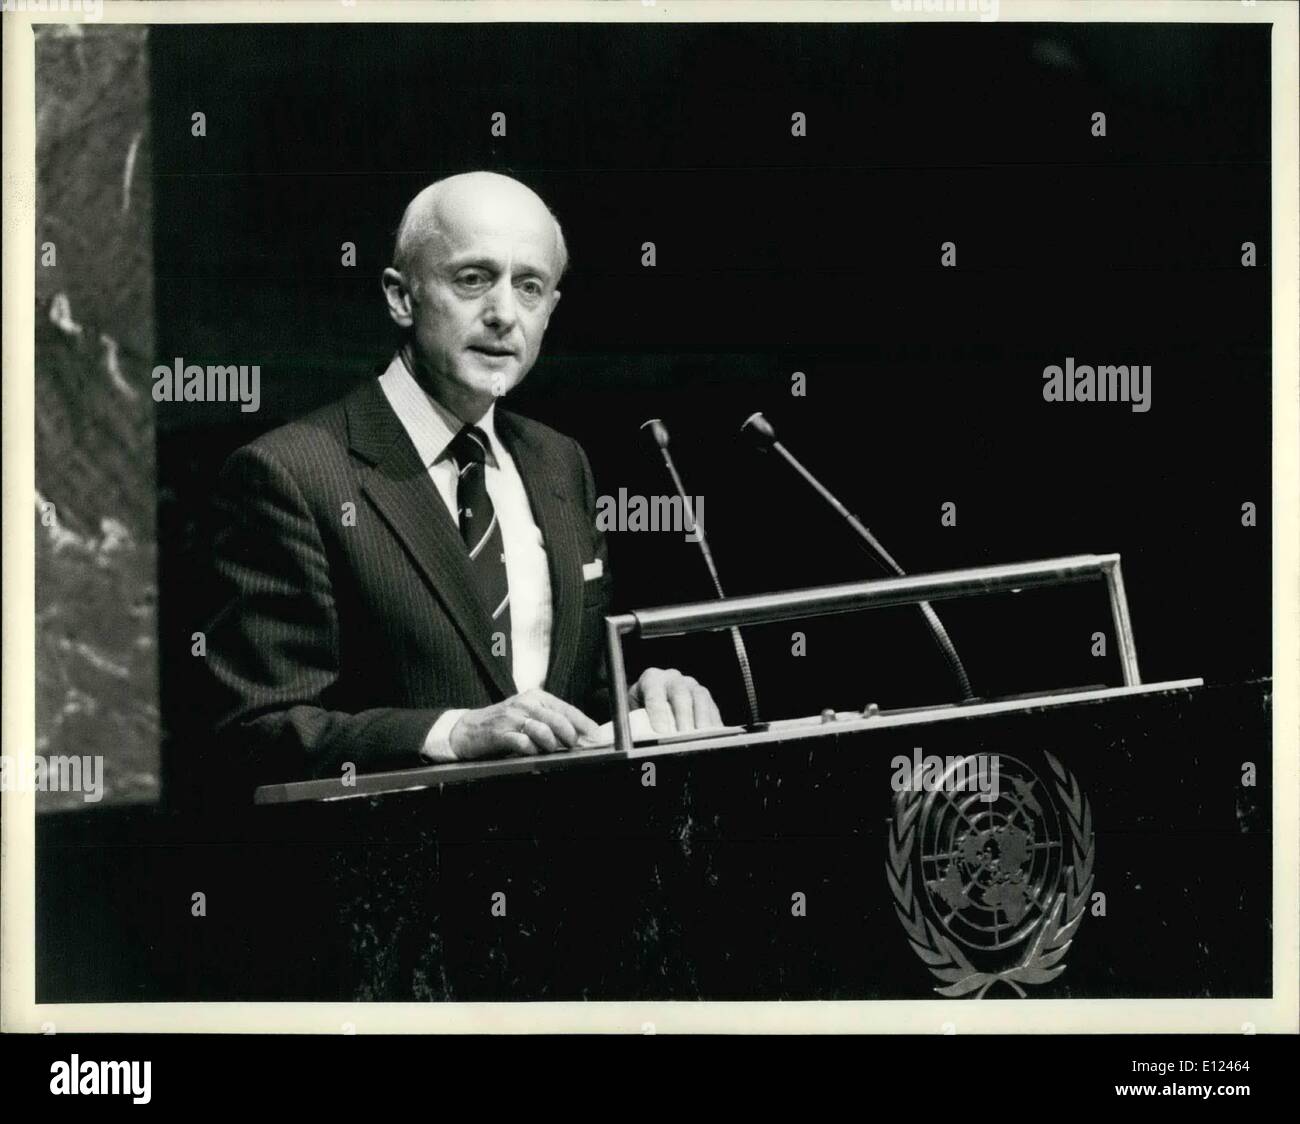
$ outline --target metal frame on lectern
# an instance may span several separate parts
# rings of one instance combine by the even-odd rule
[[[612,692],[615,749],[626,752],[632,748],[629,693],[622,646],[624,636],[635,635],[648,639],[867,610],[884,607],[1104,579],[1107,586],[1125,686],[1141,685],[1136,648],[1118,554],[1084,555],[834,585],[641,610],[605,617],[607,660]]]

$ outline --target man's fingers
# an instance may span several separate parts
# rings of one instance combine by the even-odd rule
[[[577,708],[543,690],[530,690],[477,712],[472,744],[463,755],[467,758],[508,754],[531,755],[556,752],[577,747],[583,737],[593,738],[599,735],[599,727]]]
[[[658,668],[651,667],[644,670],[637,681],[630,686],[630,699],[635,704],[645,705],[648,694],[656,692],[663,694],[663,687],[666,682],[666,672]]]
[[[542,752],[551,752],[554,745],[554,735],[546,725],[533,718],[518,698],[510,700],[495,722],[494,741],[514,753],[532,755]]]
[[[528,737],[534,745],[544,752],[550,753],[559,750],[560,744],[555,733],[546,722],[538,718],[527,716],[518,732]]]
[[[539,755],[539,749],[528,735],[524,733],[508,732],[502,735],[502,744],[509,748],[510,752],[516,755]]]
[[[662,735],[690,732],[699,729],[718,727],[723,724],[720,713],[709,691],[694,679],[675,670],[652,668],[645,671],[632,689],[632,700],[645,708],[655,733]]]
[[[560,714],[569,722],[578,736],[592,737],[599,734],[599,726],[580,709],[550,693],[539,690],[536,694],[539,699],[547,708]]]
[[[550,707],[543,700],[533,700],[525,697],[520,703],[534,720],[545,723],[563,746],[571,747],[576,744],[578,737],[575,727],[563,713]]]
[[[679,676],[672,681],[667,692],[668,698],[675,720],[678,732],[684,733],[696,729],[696,722],[691,681]]]
[[[692,690],[695,720],[698,729],[703,729],[723,726],[719,711],[709,691],[702,686],[696,685]]]
[[[537,691],[518,695],[487,708],[467,713],[453,730],[457,756],[468,761],[477,758],[553,753],[577,746],[584,732],[598,733],[598,727],[580,711],[545,692]]]
[[[665,688],[665,679],[662,673],[654,674],[652,669],[642,676],[638,684],[641,689],[641,700],[654,731],[661,735],[674,734],[678,732],[677,724]]]

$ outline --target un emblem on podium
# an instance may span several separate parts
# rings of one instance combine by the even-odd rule
[[[1023,999],[1026,986],[1046,984],[1066,970],[1064,959],[1083,918],[1092,887],[1095,844],[1089,805],[1073,775],[1050,753],[1043,754],[1053,775],[1045,780],[1020,759],[996,754],[993,786],[964,783],[975,775],[977,758],[945,759],[945,765],[924,770],[919,761],[907,787],[897,795],[888,843],[887,877],[898,916],[911,945],[942,985],[934,988],[941,996],[982,998],[999,983]]]

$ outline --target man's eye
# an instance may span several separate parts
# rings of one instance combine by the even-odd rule
[[[524,294],[531,297],[540,297],[543,292],[543,288],[540,282],[533,280],[525,280],[519,287]]]
[[[457,278],[457,283],[469,287],[476,287],[486,283],[487,279],[485,274],[477,271],[470,271],[460,274]]]

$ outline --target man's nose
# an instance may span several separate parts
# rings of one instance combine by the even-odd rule
[[[513,286],[508,278],[501,278],[485,297],[484,320],[490,327],[507,330],[513,326],[517,315],[517,307]]]

